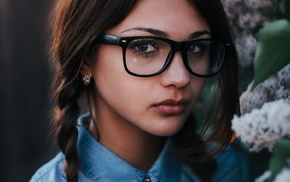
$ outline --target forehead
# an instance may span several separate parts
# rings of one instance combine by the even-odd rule
[[[124,20],[114,27],[108,30],[107,32],[112,34],[122,36],[133,35],[137,32],[125,31],[136,27],[140,27],[151,28],[163,31],[169,34],[169,37],[173,39],[182,39],[189,34],[196,31],[206,30],[210,31],[210,28],[208,24],[197,8],[186,0],[140,0],[133,9]]]

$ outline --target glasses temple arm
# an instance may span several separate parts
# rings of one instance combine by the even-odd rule
[[[114,45],[119,45],[120,39],[121,38],[112,35],[106,34],[101,34],[98,38],[97,43],[105,44]]]

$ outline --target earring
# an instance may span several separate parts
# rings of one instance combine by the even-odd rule
[[[90,85],[91,79],[87,74],[85,74],[82,79],[83,79],[83,82],[85,86],[86,86]]]

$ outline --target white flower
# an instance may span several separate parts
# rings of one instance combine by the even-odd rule
[[[263,172],[265,173],[259,177],[254,181],[256,182],[263,182],[270,177],[270,173],[271,175],[270,171],[265,171],[267,172]]]
[[[262,8],[270,6],[276,2],[272,0],[262,0],[264,1],[258,0],[244,0],[244,3],[249,7],[251,7],[255,9]]]
[[[249,85],[247,89],[240,97],[240,104],[241,112],[242,114],[250,112],[252,109],[257,108],[259,109],[264,103],[286,98],[290,96],[290,64],[288,64],[277,73],[277,74],[270,77],[263,82],[258,85],[253,91],[251,91],[252,87],[252,84]]]
[[[238,137],[240,137],[242,142],[248,147],[250,151],[258,152],[264,148],[268,148],[270,152],[272,151],[276,142],[290,135],[290,103],[284,100],[280,100],[272,102],[266,103],[260,109],[254,109],[249,113],[244,114],[240,117],[234,116],[232,123],[232,128],[236,133]]]
[[[275,182],[289,182],[290,180],[290,169],[288,168],[283,168],[280,173],[278,173],[274,181]]]

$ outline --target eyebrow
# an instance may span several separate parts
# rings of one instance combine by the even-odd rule
[[[121,32],[122,33],[132,31],[136,31],[134,30],[140,31],[144,31],[163,38],[169,38],[169,34],[168,33],[157,29],[142,27],[133,27],[135,28],[128,29]],[[199,37],[203,35],[211,35],[211,33],[207,30],[201,30],[194,32],[189,35],[189,39],[194,39]]]
[[[151,28],[139,27],[135,27],[127,30],[122,31],[122,33],[136,30],[141,31],[149,32],[150,33],[156,36],[162,37],[164,38],[168,38],[169,36],[169,34],[163,31]]]
[[[211,33],[207,30],[199,30],[201,31],[197,31],[190,34],[189,39],[194,39],[202,36],[203,35],[211,35]]]

